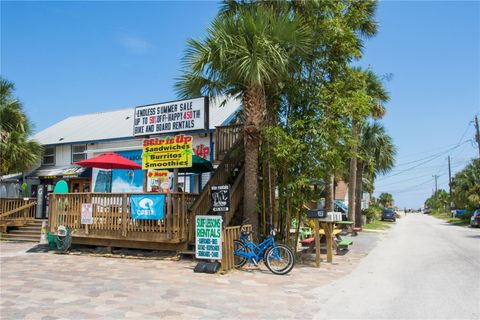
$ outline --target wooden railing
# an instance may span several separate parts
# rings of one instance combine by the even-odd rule
[[[20,226],[26,224],[30,220],[36,219],[35,218],[37,200],[33,198],[0,198],[0,225],[13,225]]]
[[[200,195],[189,209],[189,212],[192,212],[193,216],[200,215],[204,215],[208,214],[211,208],[211,199],[210,189],[212,185],[231,184],[236,181],[230,181],[232,178],[235,179],[234,175],[234,169],[241,169],[241,163],[244,159],[244,152],[243,139],[239,139],[236,143],[229,151],[224,158],[216,170],[211,178],[205,186],[200,194]],[[190,234],[194,234],[192,230]],[[188,240],[194,240],[192,238]]]
[[[190,236],[191,224],[194,224],[194,220],[187,210],[199,194],[179,193],[171,193],[165,194],[164,211],[164,220],[145,220],[131,219],[131,193],[71,193],[69,194],[50,194],[49,217],[50,232],[55,232],[60,224],[72,229],[74,236],[89,237],[99,236],[104,238],[146,241],[158,241],[179,242],[186,241]],[[81,209],[83,203],[92,203],[92,213],[93,223],[89,225],[81,224]]]
[[[228,151],[233,147],[235,143],[239,140],[243,133],[243,124],[236,125],[218,126],[217,125],[215,135],[215,161],[221,161]]]
[[[241,230],[239,226],[233,226],[231,227],[227,227],[223,230],[222,235],[222,253],[221,268],[223,271],[227,271],[233,269],[235,264],[234,261],[234,240],[239,239]],[[251,231],[251,225],[244,225],[245,230]]]

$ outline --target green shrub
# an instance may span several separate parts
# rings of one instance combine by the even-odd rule
[[[380,206],[376,205],[371,205],[369,208],[362,210],[362,214],[366,216],[367,220],[367,223],[369,223],[373,221],[378,220],[381,218],[381,212],[382,210]]]

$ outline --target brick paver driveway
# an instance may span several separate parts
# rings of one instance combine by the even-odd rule
[[[51,253],[34,253],[26,252],[33,244],[2,242],[0,246],[0,287],[0,319],[132,319],[227,318],[296,318],[301,319],[314,318],[321,305],[314,295],[321,287],[350,272],[365,254],[362,250],[351,251],[346,256],[334,256],[334,265],[323,263],[320,269],[304,266],[295,267],[289,275],[279,276],[271,274],[263,265],[260,270],[234,271],[224,275],[193,274],[195,262],[187,260],[179,261],[110,258],[85,255],[63,255]],[[368,237],[371,244],[377,236],[364,234],[356,239]]]

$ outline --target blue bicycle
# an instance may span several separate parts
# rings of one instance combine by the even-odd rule
[[[234,247],[235,267],[239,268],[243,266],[248,262],[257,266],[259,261],[263,260],[268,269],[273,273],[279,275],[285,275],[293,269],[295,261],[293,252],[286,244],[276,244],[274,239],[275,233],[274,229],[270,227],[270,233],[261,243],[257,244],[250,240],[251,231],[245,230],[242,224],[240,239],[238,240],[234,240]]]

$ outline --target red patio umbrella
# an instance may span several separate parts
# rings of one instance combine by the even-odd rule
[[[83,167],[93,168],[108,169],[112,170],[113,169],[122,169],[131,170],[142,169],[142,166],[138,164],[115,153],[108,153],[92,158],[76,162],[73,164],[79,165]],[[110,183],[109,187],[111,193],[112,183],[112,175],[110,172]]]
[[[92,158],[76,162],[73,164],[79,165],[83,167],[93,168],[110,169],[122,169],[133,170],[142,169],[142,166],[138,164],[115,153],[108,153]]]

